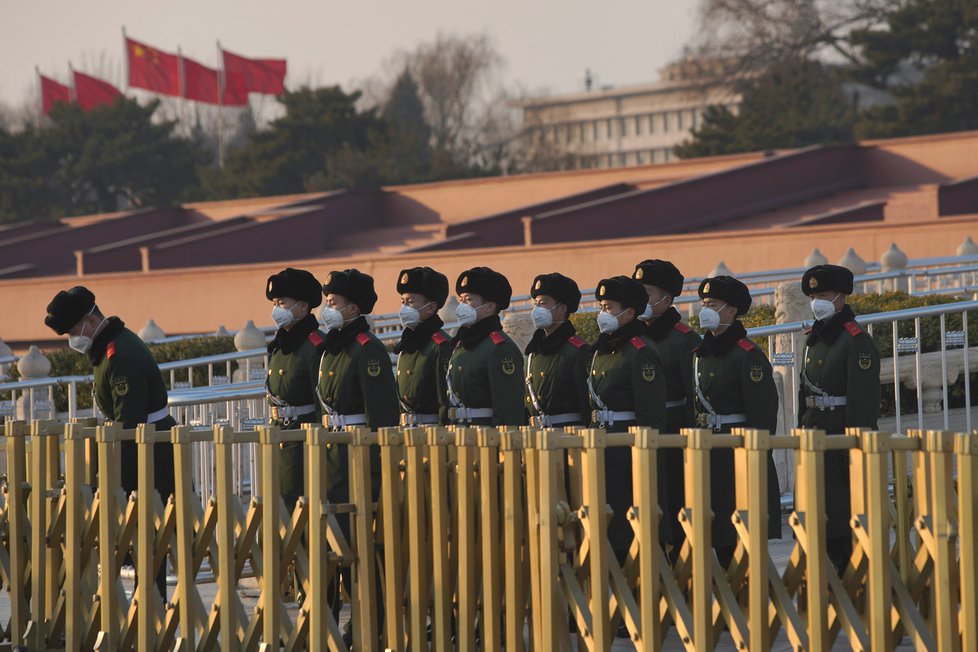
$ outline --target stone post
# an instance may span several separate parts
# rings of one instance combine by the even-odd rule
[[[49,388],[38,388],[33,390],[25,390],[18,399],[15,407],[17,419],[24,420],[54,418],[55,408],[51,400]],[[17,367],[21,380],[31,380],[45,378],[50,374],[51,363],[37,346],[32,345],[27,354],[18,361]],[[29,403],[33,398],[33,406]]]
[[[828,263],[828,259],[821,253],[817,247],[815,247],[803,263],[806,268],[810,268],[819,265],[823,265]]]
[[[13,356],[13,351],[0,337],[0,359],[11,357]],[[0,363],[0,379],[5,379],[11,363]],[[1,383],[4,380],[0,380]]]
[[[445,324],[452,324],[457,321],[456,310],[459,304],[455,296],[449,296],[445,304],[438,312],[439,316]],[[452,328],[450,329],[445,330],[454,336],[456,329]]]
[[[850,247],[842,258],[837,262],[837,264],[850,270],[856,276],[860,276],[865,274],[867,270],[866,262],[854,251],[854,248]],[[865,293],[865,284],[857,282],[854,286],[854,292],[858,292]]]
[[[956,256],[971,256],[978,255],[978,245],[972,240],[971,236],[967,236],[965,240],[959,245],[956,251]]]
[[[788,434],[792,428],[797,427],[797,414],[794,408],[794,402],[798,392],[799,374],[804,351],[804,333],[794,333],[775,336],[775,352],[786,353],[795,352],[792,366],[776,366],[774,374],[782,400],[779,409],[778,434]],[[778,324],[791,323],[812,319],[809,300],[802,291],[799,280],[779,284],[775,290],[775,319]],[[794,486],[794,468],[793,451],[775,450],[774,456],[782,491],[792,491]],[[772,354],[772,363],[776,362]]]
[[[165,337],[164,331],[157,325],[153,319],[149,319],[147,323],[143,328],[139,330],[138,335],[145,343],[154,342]]]
[[[530,313],[526,311],[515,312],[509,311],[504,314],[502,321],[503,331],[512,338],[522,352],[532,337],[535,330]]]
[[[264,333],[256,327],[252,320],[248,320],[244,328],[237,332],[234,337],[234,343],[237,351],[246,351],[265,347],[267,343]],[[264,375],[264,356],[257,356],[241,360],[239,368],[233,372],[233,382],[244,382],[250,379],[257,380],[256,371]],[[249,379],[249,372],[252,377]]]
[[[906,274],[908,259],[905,253],[898,249],[895,243],[891,243],[890,247],[880,258],[881,266],[883,272],[904,272],[901,276],[893,279],[886,284],[888,288],[897,291],[909,292],[909,278]]]
[[[726,266],[725,262],[721,260],[716,266],[708,275],[709,277],[722,276],[734,276],[733,272]]]

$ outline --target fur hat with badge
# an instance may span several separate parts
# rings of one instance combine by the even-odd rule
[[[729,305],[736,307],[738,316],[746,314],[752,305],[752,299],[748,287],[742,282],[730,276],[706,277],[701,283],[698,289],[698,294],[701,299],[711,298],[723,301]]]
[[[471,293],[481,296],[484,300],[494,302],[500,312],[509,307],[512,294],[512,288],[507,278],[503,275],[488,267],[474,267],[462,273],[458,278],[455,287],[456,294]]]
[[[648,259],[636,265],[632,278],[639,281],[643,284],[660,288],[672,296],[677,297],[682,293],[684,282],[684,277],[672,262],[656,259]]]
[[[648,302],[648,295],[644,287],[639,281],[627,276],[617,276],[601,280],[595,289],[595,300],[600,301],[605,300],[618,301],[624,309],[633,308],[638,316],[644,312]]]
[[[550,296],[567,307],[568,314],[578,310],[582,294],[577,284],[574,280],[559,273],[551,273],[536,276],[532,285],[530,295],[534,299],[541,295]]]
[[[322,302],[323,297],[320,284],[313,274],[305,270],[291,268],[287,268],[269,277],[266,286],[266,298],[270,300],[285,297],[308,303],[310,309],[318,307]]]
[[[801,285],[803,293],[808,296],[820,292],[830,291],[848,295],[852,294],[854,281],[854,275],[850,269],[837,265],[825,264],[812,267],[805,272],[802,278]]]
[[[371,313],[377,300],[377,295],[374,289],[374,283],[372,277],[354,268],[340,271],[333,271],[328,274],[325,282],[322,287],[322,295],[336,294],[344,297],[350,302],[357,305],[362,315]]]
[[[410,293],[421,294],[436,304],[439,309],[443,307],[447,299],[449,290],[448,280],[446,276],[429,267],[416,267],[402,270],[395,288],[399,294]]]
[[[64,335],[78,324],[84,317],[90,313],[95,306],[95,296],[90,290],[83,286],[75,286],[66,291],[60,291],[47,306],[47,314],[43,323],[60,335]]]

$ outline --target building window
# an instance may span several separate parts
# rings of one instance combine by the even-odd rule
[[[638,151],[640,152],[636,152],[636,161],[638,165],[643,165],[645,162],[645,156],[644,152]]]
[[[649,131],[650,134],[654,134],[656,132],[655,125],[655,114],[653,113],[648,115],[648,119]]]
[[[677,130],[682,131],[684,127],[684,112],[680,110],[676,112],[677,120]]]
[[[579,128],[579,138],[582,143],[586,140],[586,126],[584,123],[580,123]]]
[[[662,122],[663,132],[668,132],[670,128],[669,123],[669,112],[664,112],[660,115],[662,115]]]
[[[599,121],[594,121],[593,124],[593,140],[595,141],[599,140]]]
[[[695,129],[699,127],[699,113],[696,109],[691,112],[691,129]]]
[[[608,139],[613,139],[613,120],[609,118],[606,122],[606,135]]]
[[[627,136],[627,124],[625,118],[619,118],[619,136],[623,137]]]

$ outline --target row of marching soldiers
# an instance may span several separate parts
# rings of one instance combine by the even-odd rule
[[[508,308],[513,291],[505,276],[487,267],[470,268],[456,278],[458,332],[451,338],[438,314],[450,294],[446,276],[426,266],[404,269],[397,280],[403,336],[394,348],[398,360],[393,372],[387,347],[371,332],[367,318],[378,300],[371,277],[355,269],[330,272],[322,285],[309,271],[287,268],[267,279],[265,291],[278,330],[267,348],[270,355],[266,387],[272,424],[289,430],[320,421],[335,429],[359,425],[371,428],[444,424],[551,427],[592,426],[619,433],[635,425],[677,434],[682,428],[703,427],[723,434],[738,426],[776,431],[779,397],[767,354],[748,338],[741,320],[753,302],[747,286],[731,276],[708,277],[699,284],[701,336],[684,324],[672,301],[683,292],[684,275],[669,261],[645,260],[629,275],[602,279],[595,287],[600,336],[590,345],[577,335],[569,317],[578,310],[582,295],[575,281],[559,273],[540,274],[532,282],[534,336],[522,352],[502,329],[499,314]],[[880,398],[879,357],[871,336],[862,330],[846,300],[853,290],[853,273],[839,266],[819,265],[804,272],[801,289],[810,297],[815,322],[808,334],[801,369],[799,425],[841,435],[847,427],[876,428]],[[146,346],[116,317],[104,317],[89,289],[79,286],[59,293],[49,305],[45,322],[60,335],[69,335],[69,346],[89,356],[94,368],[94,399],[105,418],[129,428],[154,422],[159,430],[173,427],[163,379]],[[842,570],[851,548],[847,452],[826,454],[826,496],[830,558]],[[714,514],[712,538],[720,562],[728,563],[737,537],[728,516],[734,511],[735,482],[732,450],[711,451],[711,502]],[[627,553],[631,532],[625,516],[630,503],[632,466],[627,448],[607,449],[607,493],[613,513],[608,529],[612,549],[621,560]],[[662,541],[677,551],[684,537],[675,517],[685,504],[682,451],[663,449],[657,479],[663,512]],[[282,496],[290,507],[303,492],[303,443],[285,443],[281,452]],[[330,460],[331,502],[348,502],[346,447],[333,447]],[[769,487],[766,508],[771,538],[781,538],[780,491],[773,459],[769,457]],[[172,447],[159,443],[155,458],[157,487],[164,501],[173,490]],[[122,483],[128,493],[136,488],[135,445],[123,442]]]

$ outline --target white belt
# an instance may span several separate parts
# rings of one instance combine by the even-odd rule
[[[806,406],[812,408],[823,410],[831,410],[837,407],[846,406],[848,397],[842,396],[815,395],[817,396],[806,396]]]
[[[146,419],[146,423],[149,424],[155,423],[164,419],[169,416],[169,412],[167,406],[161,409],[149,414]]]
[[[582,421],[582,415],[579,413],[564,413],[553,415],[543,415],[531,417],[531,425],[538,428],[544,428],[567,424]]]
[[[742,423],[746,422],[747,418],[745,414],[737,414],[723,415],[717,414],[701,413],[697,419],[697,424],[701,427],[710,427],[718,431],[725,425]]]
[[[400,416],[400,426],[416,426],[428,424],[438,424],[440,420],[439,414],[428,414],[410,413],[402,412]]]
[[[347,426],[364,425],[366,424],[366,418],[365,414],[326,414],[327,425],[332,428],[343,428]]]
[[[684,398],[680,400],[667,401],[665,405],[666,409],[684,406],[686,403],[686,399]]]
[[[449,409],[449,417],[452,422],[470,422],[474,419],[493,417],[494,412],[492,408],[478,408],[457,407]]]
[[[636,413],[633,411],[615,411],[607,409],[601,409],[592,411],[592,421],[603,426],[608,425],[612,425],[617,422],[636,421]]]
[[[307,405],[295,406],[289,405],[277,407],[273,406],[269,409],[273,419],[279,419],[287,421],[293,420],[301,416],[314,413],[317,410],[315,404],[305,404]]]

